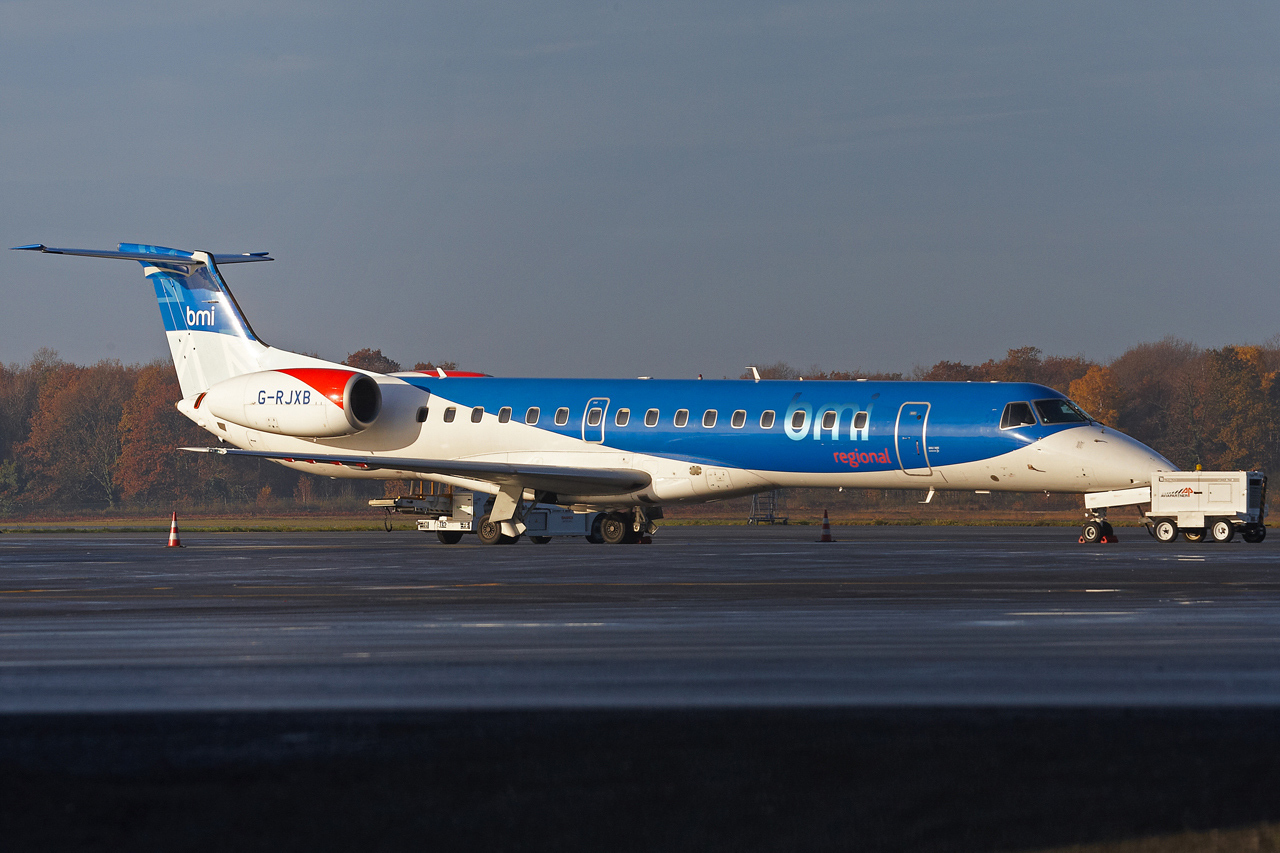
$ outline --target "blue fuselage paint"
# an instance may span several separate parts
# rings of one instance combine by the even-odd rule
[[[1065,399],[1061,393],[1041,385],[1022,383],[690,380],[646,380],[438,378],[425,375],[400,377],[416,387],[465,407],[483,407],[488,414],[510,406],[512,423],[524,423],[528,409],[538,408],[537,429],[594,442],[622,451],[656,455],[695,463],[747,469],[815,473],[920,469],[966,463],[999,456],[1081,423],[1000,428],[1001,413],[1008,402]],[[570,412],[566,423],[557,426],[554,413],[564,407]],[[603,409],[598,425],[587,422],[591,408]],[[677,411],[687,410],[686,426],[675,426]],[[657,424],[646,426],[646,414],[656,408]],[[762,414],[773,411],[772,426],[762,426]],[[625,426],[616,425],[620,409],[628,410]]]

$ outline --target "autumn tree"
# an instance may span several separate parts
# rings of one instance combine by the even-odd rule
[[[1122,397],[1117,428],[1153,448],[1183,469],[1206,463],[1206,443],[1209,439],[1205,398],[1204,353],[1192,343],[1173,337],[1158,342],[1141,344],[1128,350],[1109,365]]]
[[[1228,346],[1205,353],[1205,389],[1213,425],[1215,458],[1210,460],[1215,470],[1267,469],[1276,460],[1277,390],[1277,374],[1269,369],[1262,348],[1254,346]]]
[[[374,349],[364,348],[348,355],[342,363],[348,366],[377,373],[390,373],[402,371],[401,364],[383,355],[380,349]]]
[[[174,404],[182,395],[173,366],[166,362],[157,362],[145,366],[140,370],[133,394],[123,407],[119,427],[121,449],[117,464],[116,481],[123,499],[143,501],[155,500],[170,501],[178,499],[198,485],[198,458],[193,454],[177,451],[177,447],[203,443],[206,434],[177,410]]]
[[[1123,403],[1123,394],[1116,382],[1115,375],[1109,368],[1094,364],[1084,375],[1069,383],[1068,396],[1099,422],[1109,425],[1116,425]]]
[[[31,420],[36,407],[39,391],[46,378],[63,363],[56,352],[50,349],[39,349],[26,365],[0,366],[0,460],[12,460],[15,446],[26,440],[29,433]]]
[[[429,362],[417,362],[412,370],[426,372],[434,372],[438,369],[449,371],[458,369],[457,363],[452,361],[442,361],[438,363],[427,361]]]
[[[27,466],[30,479],[26,492],[34,501],[63,500],[76,502],[101,501],[113,507],[118,499],[119,486],[116,480],[116,464],[120,451],[119,424],[124,403],[132,394],[136,371],[112,360],[85,367],[64,364],[52,371],[40,390],[29,437],[18,448],[18,455]]]

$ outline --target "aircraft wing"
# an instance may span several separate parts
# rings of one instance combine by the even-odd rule
[[[650,474],[636,469],[603,469],[561,466],[458,460],[437,460],[416,458],[319,453],[305,454],[220,447],[182,447],[184,451],[255,457],[292,462],[306,462],[338,465],[366,470],[391,470],[462,477],[504,485],[517,485],[533,490],[576,495],[595,495],[624,493],[643,488],[651,482]]]

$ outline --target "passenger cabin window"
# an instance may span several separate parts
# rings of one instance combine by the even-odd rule
[[[1036,400],[1034,404],[1042,422],[1046,425],[1051,425],[1069,423],[1086,423],[1091,420],[1085,413],[1069,400],[1063,399],[1051,399],[1047,400]]]
[[[481,423],[485,411],[483,407],[476,407],[472,409],[471,416],[471,422],[476,424]]]
[[[734,429],[741,429],[745,424],[746,418],[746,414],[745,410],[735,410],[732,416],[731,424]]]
[[[534,425],[538,423],[540,416],[540,407],[530,407],[527,411],[525,417],[525,424]]]
[[[653,409],[649,409],[646,413],[644,423],[646,427],[653,427],[657,425],[659,418],[659,410],[655,408]]]
[[[1001,419],[1000,428],[1007,429],[1024,426],[1036,426],[1036,420],[1032,412],[1031,406],[1025,402],[1011,402],[1006,405]]]
[[[446,423],[451,423],[454,421],[456,414],[456,407],[447,407],[444,413],[443,420]]]
[[[615,425],[619,427],[625,427],[629,422],[629,418],[630,414],[629,409],[624,408],[618,409],[615,415]]]
[[[828,430],[832,430],[836,427],[837,413],[834,411],[828,411],[823,414],[822,423],[822,428]]]
[[[806,424],[807,414],[804,410],[797,410],[793,415],[791,421],[792,430],[800,430],[804,428]]]
[[[511,407],[502,407],[499,411],[498,418],[499,422],[504,424],[510,422],[512,411]]]
[[[761,429],[771,429],[774,425],[776,415],[773,410],[767,410],[761,413],[760,424]]]
[[[718,416],[717,410],[709,409],[704,412],[702,424],[705,428],[711,428],[715,426]]]
[[[853,429],[858,430],[865,429],[868,419],[868,412],[859,412],[855,414],[853,425]]]
[[[596,427],[601,424],[603,412],[601,408],[597,407],[593,407],[588,411],[587,422],[588,426]]]
[[[680,409],[675,413],[674,420],[674,426],[681,428],[685,427],[688,422],[688,417],[689,413],[687,409]]]
[[[425,423],[427,419],[429,411],[428,407],[420,407],[417,412],[416,419],[418,423]]]
[[[554,420],[556,425],[563,426],[568,423],[569,413],[569,409],[566,407],[562,407],[557,409]]]

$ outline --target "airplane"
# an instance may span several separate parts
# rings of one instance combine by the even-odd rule
[[[502,378],[462,371],[376,373],[269,346],[253,331],[222,276],[221,265],[273,261],[268,253],[225,254],[122,243],[113,251],[20,246],[21,251],[138,261],[154,288],[183,397],[176,408],[220,441],[217,446],[182,450],[264,458],[303,472],[339,477],[428,480],[493,495],[492,507],[476,527],[484,544],[514,543],[526,530],[523,519],[530,502],[603,512],[598,538],[611,544],[634,542],[654,533],[664,505],[712,501],[780,488],[813,487],[944,491],[1094,493],[1148,486],[1154,473],[1178,470],[1155,450],[1095,420],[1059,391],[1033,383],[759,380],[713,380]],[[1086,511],[1082,542],[1114,536],[1103,509]]]

